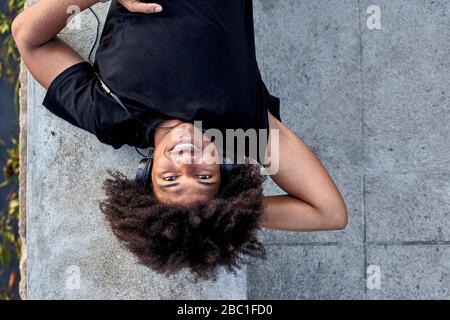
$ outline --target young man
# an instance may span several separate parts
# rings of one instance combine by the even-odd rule
[[[118,174],[106,183],[108,200],[103,203],[102,210],[107,216],[115,232],[144,263],[162,271],[174,271],[183,266],[189,266],[200,274],[205,274],[216,265],[235,265],[238,252],[249,252],[256,241],[254,230],[260,227],[294,231],[342,229],[347,225],[347,210],[339,191],[321,163],[297,135],[281,122],[278,98],[270,95],[261,78],[255,55],[252,0],[164,0],[157,4],[130,0],[113,0],[105,24],[94,66],[57,37],[68,20],[67,8],[74,4],[82,11],[95,4],[98,0],[40,0],[20,14],[13,22],[13,35],[25,63],[36,80],[48,90],[43,105],[55,114],[75,125],[96,135],[100,141],[118,148],[125,144],[145,148],[154,145],[155,153],[151,175],[152,197],[139,193],[142,189]],[[212,143],[205,135],[200,134],[200,139],[194,140],[194,121],[202,121],[203,128],[232,129],[264,129],[279,130],[279,144],[273,145],[269,134],[265,156],[278,157],[280,166],[270,176],[287,194],[263,197],[260,178],[253,169],[245,170],[228,179],[222,179],[218,164],[212,164],[205,157],[194,163],[184,161],[197,146]],[[130,113],[126,112],[102,86],[101,79],[126,106]],[[179,149],[186,151],[182,156],[172,156],[171,151]],[[257,159],[266,166],[266,159]]]

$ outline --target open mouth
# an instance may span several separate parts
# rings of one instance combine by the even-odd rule
[[[198,151],[200,150],[199,146],[196,143],[193,137],[185,137],[178,140],[169,148],[169,152],[179,153],[183,152],[187,152]]]

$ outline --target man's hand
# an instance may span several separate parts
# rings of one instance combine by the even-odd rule
[[[162,6],[156,3],[146,3],[142,2],[139,0],[119,0],[119,1],[127,10],[131,12],[148,13],[157,13],[162,11]]]

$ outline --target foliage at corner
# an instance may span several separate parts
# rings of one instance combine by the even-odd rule
[[[1,183],[1,187],[11,186],[11,190],[7,197],[7,213],[0,213],[0,269],[10,273],[7,277],[8,281],[5,288],[0,288],[0,299],[9,299],[13,297],[17,297],[17,284],[18,280],[17,265],[20,260],[20,240],[18,235],[19,207],[19,200],[17,192],[17,183],[19,167],[19,154],[17,141],[13,138],[12,143],[15,146],[7,150],[9,158],[3,169],[5,180]],[[12,266],[13,263],[17,266]]]
[[[18,271],[18,265],[20,258],[20,240],[18,234],[19,206],[18,189],[19,159],[19,145],[16,139],[10,138],[13,146],[6,150],[7,161],[3,169],[4,181],[0,181],[0,188],[8,188],[7,205],[6,212],[0,212],[0,278],[6,277],[8,280],[5,285],[0,284],[0,300],[17,299],[18,297],[17,289],[19,276]],[[15,87],[15,104],[16,114],[18,114],[19,104],[18,94],[19,90],[18,69],[18,64],[20,57],[11,34],[11,24],[13,19],[23,8],[26,0],[8,0],[6,11],[0,13],[0,35],[1,39],[0,70],[0,78]],[[0,139],[0,143],[4,144],[3,140]]]
[[[17,69],[16,64],[20,59],[19,55],[14,43],[11,32],[11,26],[13,18],[21,11],[24,6],[26,0],[8,0],[8,12],[0,12],[0,36],[4,36],[2,43],[0,70],[0,77],[5,77],[11,83],[15,83],[17,76]]]

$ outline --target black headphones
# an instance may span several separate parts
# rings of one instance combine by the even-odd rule
[[[136,175],[135,181],[145,186],[147,193],[151,192],[150,191],[151,185],[151,176],[150,178],[152,168],[154,149],[152,146],[149,150],[149,152],[148,156],[142,159],[139,163]]]
[[[154,152],[154,148],[150,147],[148,155],[140,160],[136,174],[135,181],[145,186],[147,193],[150,193],[151,189],[151,175],[153,160]],[[236,171],[240,168],[240,164],[226,163],[220,163],[220,170],[223,181],[227,179],[231,173]]]

